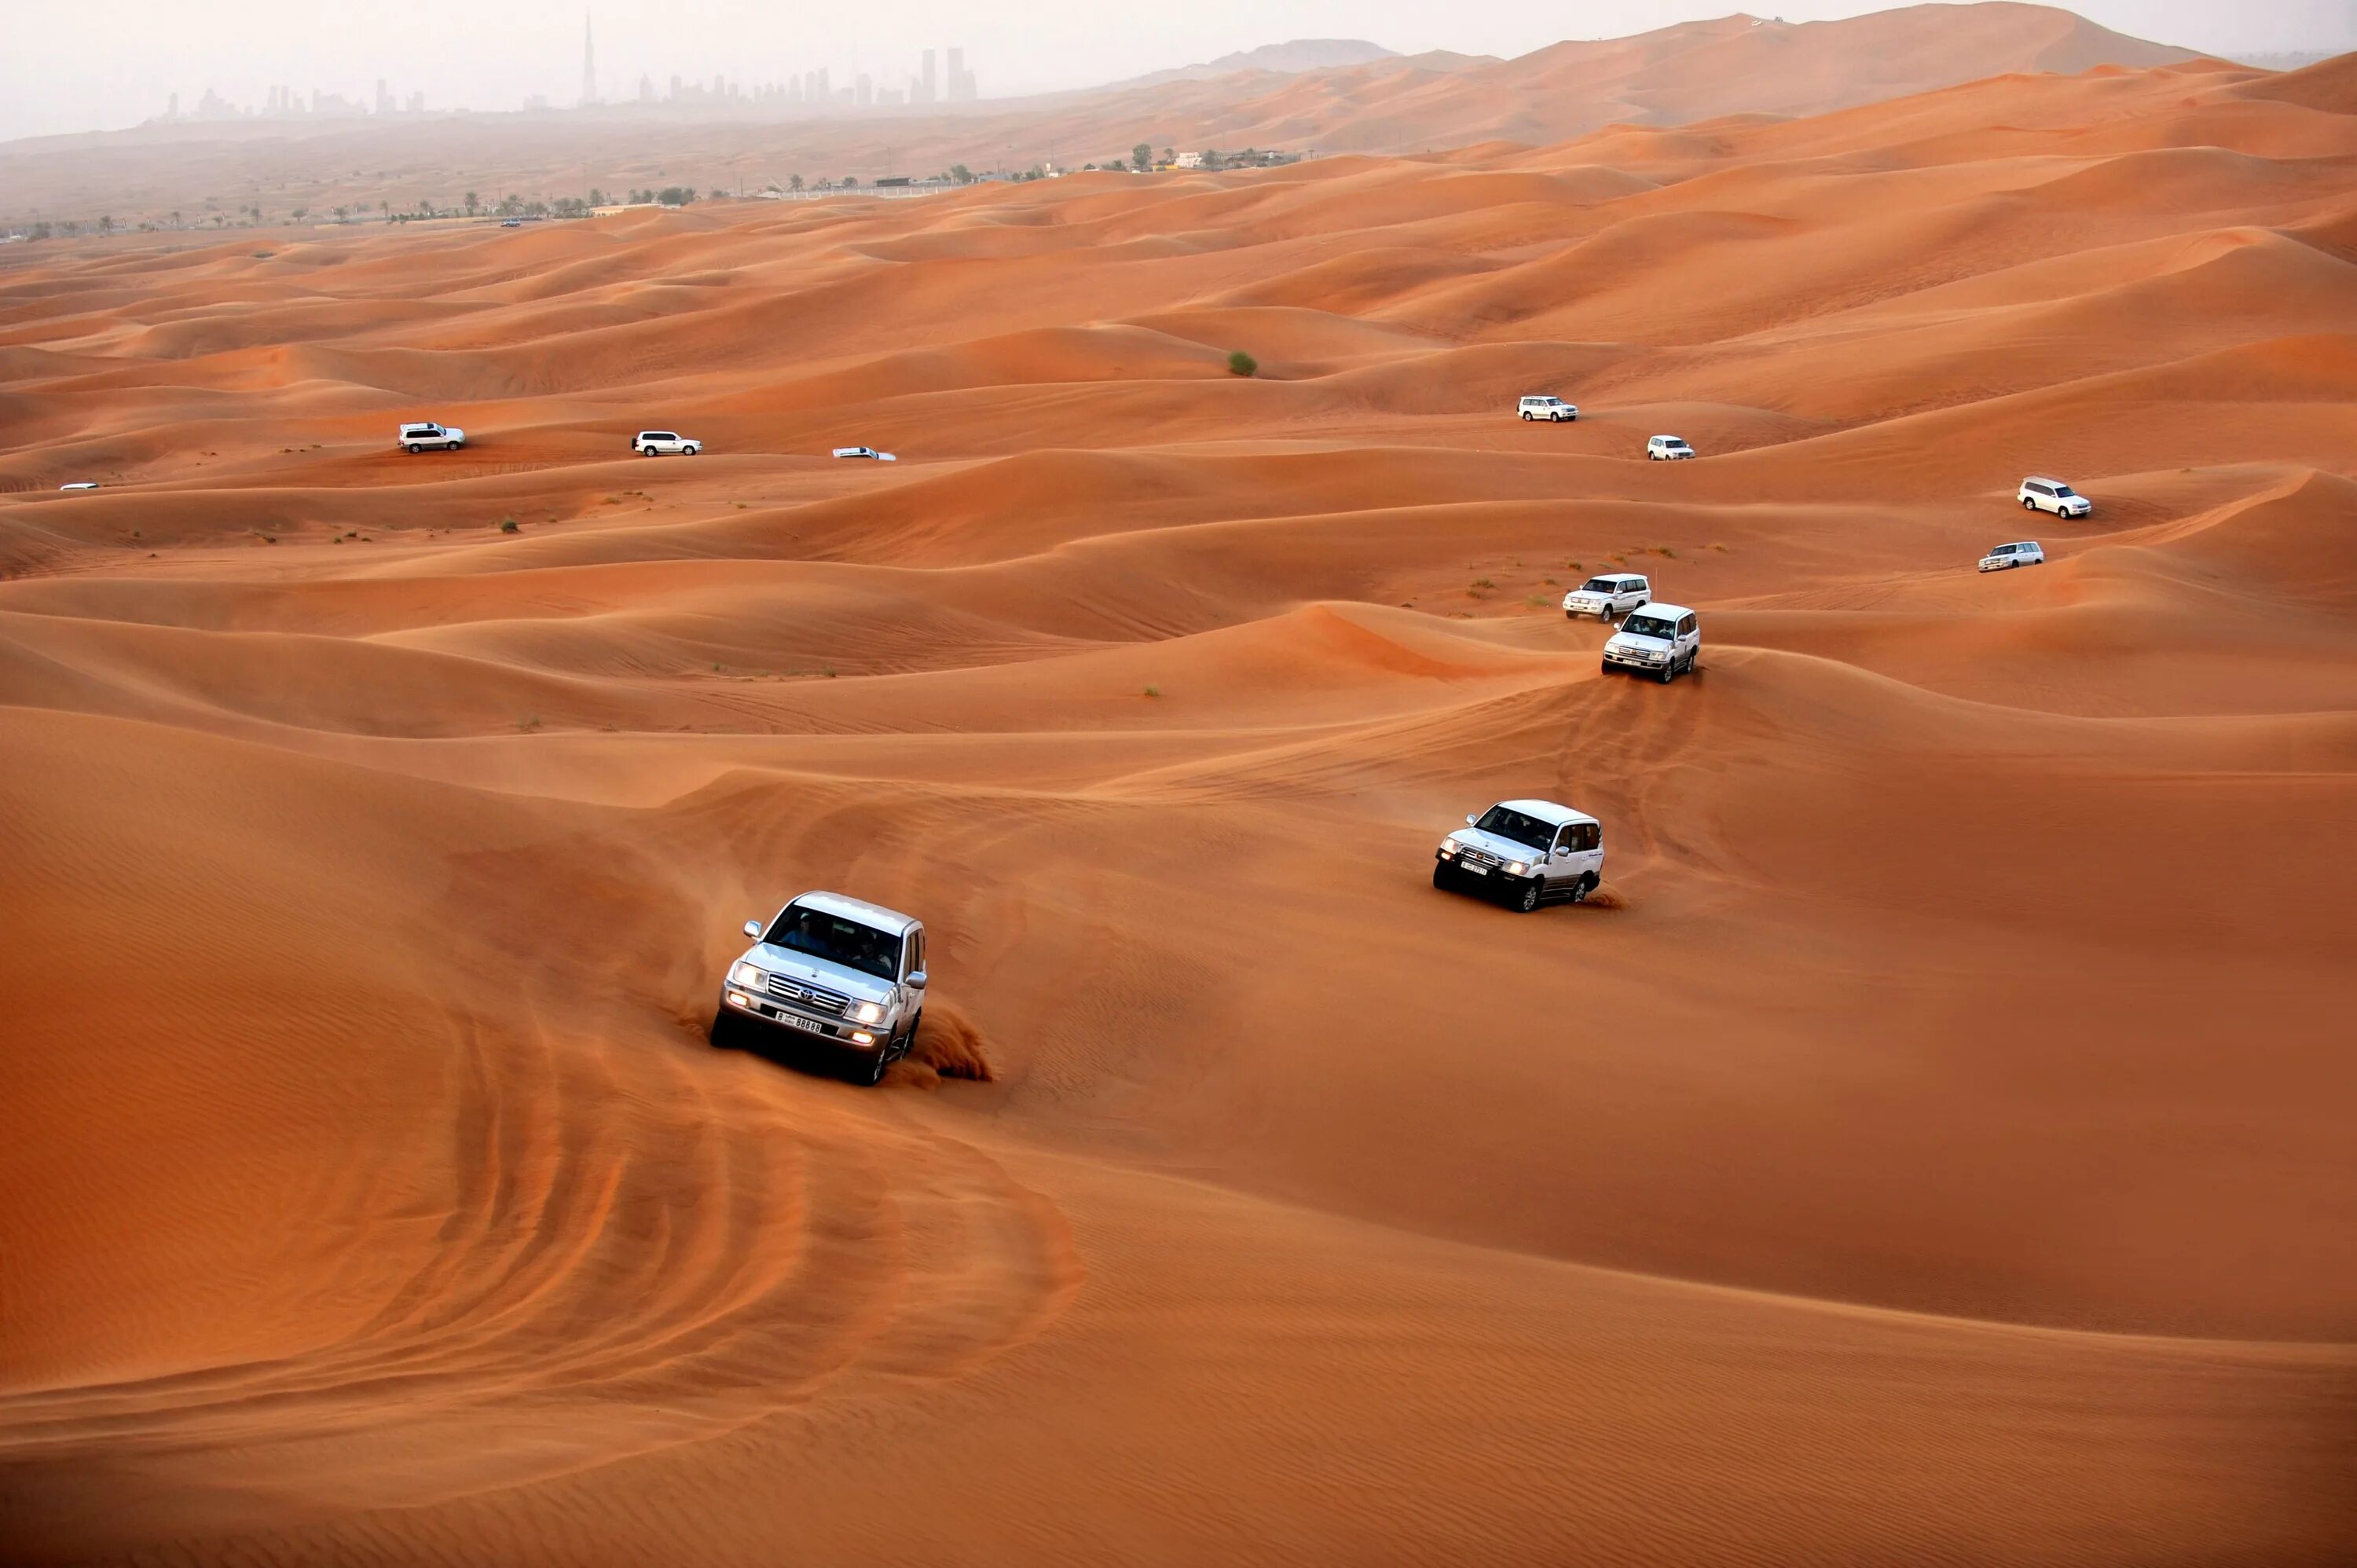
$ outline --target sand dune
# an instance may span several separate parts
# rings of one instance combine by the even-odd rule
[[[2357,802],[2357,111],[2344,61],[2283,77],[2141,56],[2057,13],[1985,5],[1822,28],[1697,25],[1611,56],[1665,121],[1731,83],[1774,79],[1792,100],[1743,117],[1148,182],[1107,175],[903,203],[622,215],[521,234],[456,231],[25,248],[0,266],[0,1532],[21,1562],[2337,1563],[2357,1532],[2348,813]],[[919,1054],[873,1091],[706,1040],[715,984],[743,918],[819,885],[922,913],[938,993]],[[1469,809],[1526,793],[1574,801],[1607,824],[1606,897],[1523,917],[1426,886],[1433,841]],[[1667,688],[1598,674],[1603,628],[1555,607],[1566,586],[1626,566],[1704,618],[1703,671]],[[2013,487],[2042,470],[2095,499],[2083,522],[2022,513]],[[469,430],[463,453],[399,454],[394,422],[431,414]],[[1506,62],[1545,97],[1603,55]],[[702,435],[696,459],[628,456],[647,425]],[[2049,565],[1982,576],[1987,546],[2028,535]],[[1576,400],[1578,424],[1521,424],[1515,395]],[[1251,92],[1187,81],[1148,90],[1256,113]],[[1701,462],[1644,463],[1659,430],[1693,438]],[[1867,104],[1967,68],[2018,73]],[[828,458],[854,440],[898,450],[890,467]]]

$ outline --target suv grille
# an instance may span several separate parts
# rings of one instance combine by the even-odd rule
[[[781,975],[770,974],[768,981],[768,993],[773,997],[790,1002],[805,1010],[837,1016],[844,1015],[850,999],[845,994],[796,981]]]
[[[1496,866],[1503,864],[1498,857],[1479,850],[1468,848],[1460,851],[1458,858],[1461,862],[1489,866]]]

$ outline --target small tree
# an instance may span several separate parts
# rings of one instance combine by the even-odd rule
[[[339,224],[345,222],[349,209],[347,206],[339,205],[333,209],[334,217]]]
[[[957,183],[962,185],[974,182],[974,177],[964,164],[961,163],[952,165],[949,172],[952,178]]]
[[[477,214],[480,208],[480,198],[478,192],[470,190],[464,195],[464,205],[466,211],[470,217]]]
[[[1152,166],[1152,150],[1149,144],[1140,143],[1134,146],[1131,153],[1131,161],[1134,167],[1140,172],[1148,171]]]
[[[855,188],[859,184],[855,176],[845,176],[841,183],[844,188]]]
[[[715,200],[726,199],[728,193],[720,188],[711,188],[708,192],[707,199]]]
[[[790,177],[787,188],[791,191],[799,192],[805,188],[804,177],[797,173]]]
[[[299,223],[306,218],[309,210],[308,207],[296,207],[291,212],[292,220]]]
[[[1249,378],[1256,374],[1257,364],[1254,357],[1245,351],[1239,349],[1231,352],[1227,359],[1227,367],[1231,374]]]
[[[111,215],[102,215],[99,221],[99,229],[102,235],[109,235],[113,232],[115,226]]]

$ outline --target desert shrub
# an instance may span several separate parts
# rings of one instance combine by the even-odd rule
[[[504,533],[515,533],[520,532],[520,524],[514,517],[509,517],[501,521],[500,531]]]
[[[1254,357],[1243,350],[1239,349],[1231,352],[1227,358],[1227,367],[1231,374],[1248,378],[1256,374],[1257,363]]]

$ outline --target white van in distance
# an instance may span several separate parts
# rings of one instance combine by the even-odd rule
[[[2084,518],[2092,512],[2092,502],[2077,493],[2064,481],[2043,477],[2030,477],[2023,480],[2018,491],[2018,499],[2024,510],[2043,510],[2063,518]]]
[[[1648,459],[1655,461],[1690,459],[1696,457],[1697,454],[1682,437],[1667,435],[1655,435],[1649,439],[1647,449]]]
[[[1577,407],[1552,395],[1521,397],[1518,408],[1519,416],[1523,421],[1544,420],[1551,422],[1576,422],[1579,414]]]
[[[1650,581],[1643,574],[1600,574],[1566,595],[1562,606],[1568,619],[1589,616],[1607,621],[1641,607],[1650,601]]]
[[[1652,675],[1663,684],[1695,668],[1699,650],[1698,621],[1694,611],[1683,607],[1655,602],[1630,616],[1620,631],[1609,639],[1602,653],[1602,671],[1608,674],[1619,670]]]
[[[1978,570],[1984,573],[2046,563],[2041,545],[2035,541],[2003,543],[1995,547],[1978,564]]]
[[[465,431],[453,427],[447,427],[432,421],[400,424],[396,444],[412,456],[429,449],[457,450],[465,445]]]

